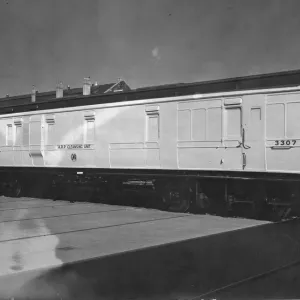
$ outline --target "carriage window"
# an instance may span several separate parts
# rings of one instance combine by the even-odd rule
[[[178,111],[178,140],[181,141],[191,140],[191,111],[189,110],[180,110],[182,111]]]
[[[204,141],[206,137],[206,133],[205,135],[206,129],[206,110],[204,109],[197,109],[192,111],[192,136],[193,140],[197,140]]]
[[[300,136],[300,103],[295,102],[293,103],[288,103],[287,106],[287,119],[286,126],[287,124],[286,133],[288,138],[299,138]]]
[[[8,146],[12,146],[13,142],[13,137],[12,124],[7,124],[6,133],[6,145]]]
[[[282,104],[271,104],[267,105],[267,116],[266,120],[267,128],[267,137],[270,138],[279,138],[284,137],[285,132],[285,119],[284,115],[285,113],[284,104],[280,103]]]
[[[239,107],[233,107],[231,108],[227,108],[225,112],[226,112],[225,120],[226,124],[226,137],[229,138],[239,138],[241,135],[241,127],[242,123],[241,112],[241,108]]]
[[[218,108],[211,108],[207,109],[207,121],[206,136],[206,140],[209,141],[220,141],[222,137],[222,111],[220,107],[216,107]]]

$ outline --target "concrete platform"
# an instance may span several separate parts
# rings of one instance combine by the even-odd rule
[[[0,197],[0,298],[29,299],[187,299],[234,282],[274,268],[300,258],[299,220],[277,224],[252,220],[183,214],[100,204],[80,203],[22,198],[18,199]]]

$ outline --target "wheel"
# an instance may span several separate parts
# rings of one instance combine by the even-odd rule
[[[208,214],[219,215],[226,216],[228,211],[229,206],[227,202],[225,201],[224,197],[227,192],[227,187],[225,188],[224,183],[216,181],[203,180],[198,182],[198,186],[194,203],[195,208],[195,212],[202,214]]]
[[[214,202],[212,198],[211,198],[201,190],[196,194],[196,196],[193,210],[198,213],[202,214],[211,213],[213,212],[214,204]]]
[[[271,214],[270,217],[271,221],[276,222],[278,222],[289,218],[291,215],[292,208],[289,206],[273,206],[271,210]]]
[[[9,183],[6,187],[5,192],[4,190],[4,195],[10,197],[21,197],[23,189],[21,182],[17,179],[15,179],[10,182]]]
[[[174,183],[166,186],[165,190],[161,198],[164,206],[166,210],[173,212],[187,212],[189,209],[191,205],[191,192],[188,186],[189,185],[175,185]]]

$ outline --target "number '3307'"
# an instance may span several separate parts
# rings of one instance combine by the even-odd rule
[[[275,145],[278,146],[284,146],[288,145],[286,146],[294,145],[296,144],[296,140],[275,140]]]

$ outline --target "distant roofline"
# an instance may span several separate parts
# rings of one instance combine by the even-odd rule
[[[29,102],[25,103],[21,103],[9,100],[25,98],[27,102],[31,94],[9,97],[0,98],[1,107],[0,108],[0,113],[16,111],[39,110],[50,107],[54,108],[58,107],[88,105],[99,103],[117,102],[126,101],[131,101],[150,98],[159,98],[188,95],[222,92],[235,91],[258,90],[275,88],[296,87],[300,87],[300,69],[292,70],[261,74],[249,75],[245,76],[186,83],[177,83],[131,89],[125,91],[112,93],[97,93],[84,96],[82,93],[71,93],[75,90],[81,91],[81,87],[71,89],[70,94],[66,93],[62,98],[55,98],[55,91],[50,91],[37,94],[37,101],[34,103]],[[38,102],[39,96],[53,95],[53,97],[46,99],[40,99]],[[104,84],[97,87],[103,86],[111,84]],[[126,84],[125,80],[121,80]]]
[[[276,72],[268,73],[264,73],[249,75],[230,77],[215,79],[199,81],[192,82],[168,83],[160,85],[147,86],[141,87],[134,89],[137,91],[141,91],[145,89],[157,88],[161,89],[166,88],[173,88],[176,86],[183,86],[181,85],[190,86],[197,85],[201,84],[202,85],[221,82],[239,81],[243,80],[262,79],[273,77],[277,77],[289,75],[298,74],[299,74],[300,77],[300,69],[297,69],[293,70],[289,70]],[[300,79],[299,81],[299,87],[300,85]]]
[[[0,101],[3,100],[10,100],[26,98],[31,97],[31,93],[27,93],[27,94],[16,95],[0,97]],[[64,98],[74,97],[75,95],[70,94],[69,96],[68,93],[70,91],[74,91],[78,90],[79,91],[83,89],[83,87],[74,87],[72,88],[64,88],[63,91],[65,93],[63,97]],[[55,99],[56,97],[56,90],[53,90],[49,91],[41,92],[37,91],[37,97],[42,96],[49,96],[53,95]],[[96,87],[99,88],[103,86],[110,86],[105,92],[109,91],[118,84],[120,83],[118,82],[116,83],[110,83],[100,84],[94,85],[93,83],[92,87]],[[125,82],[127,84],[124,80],[119,81],[121,82]]]

